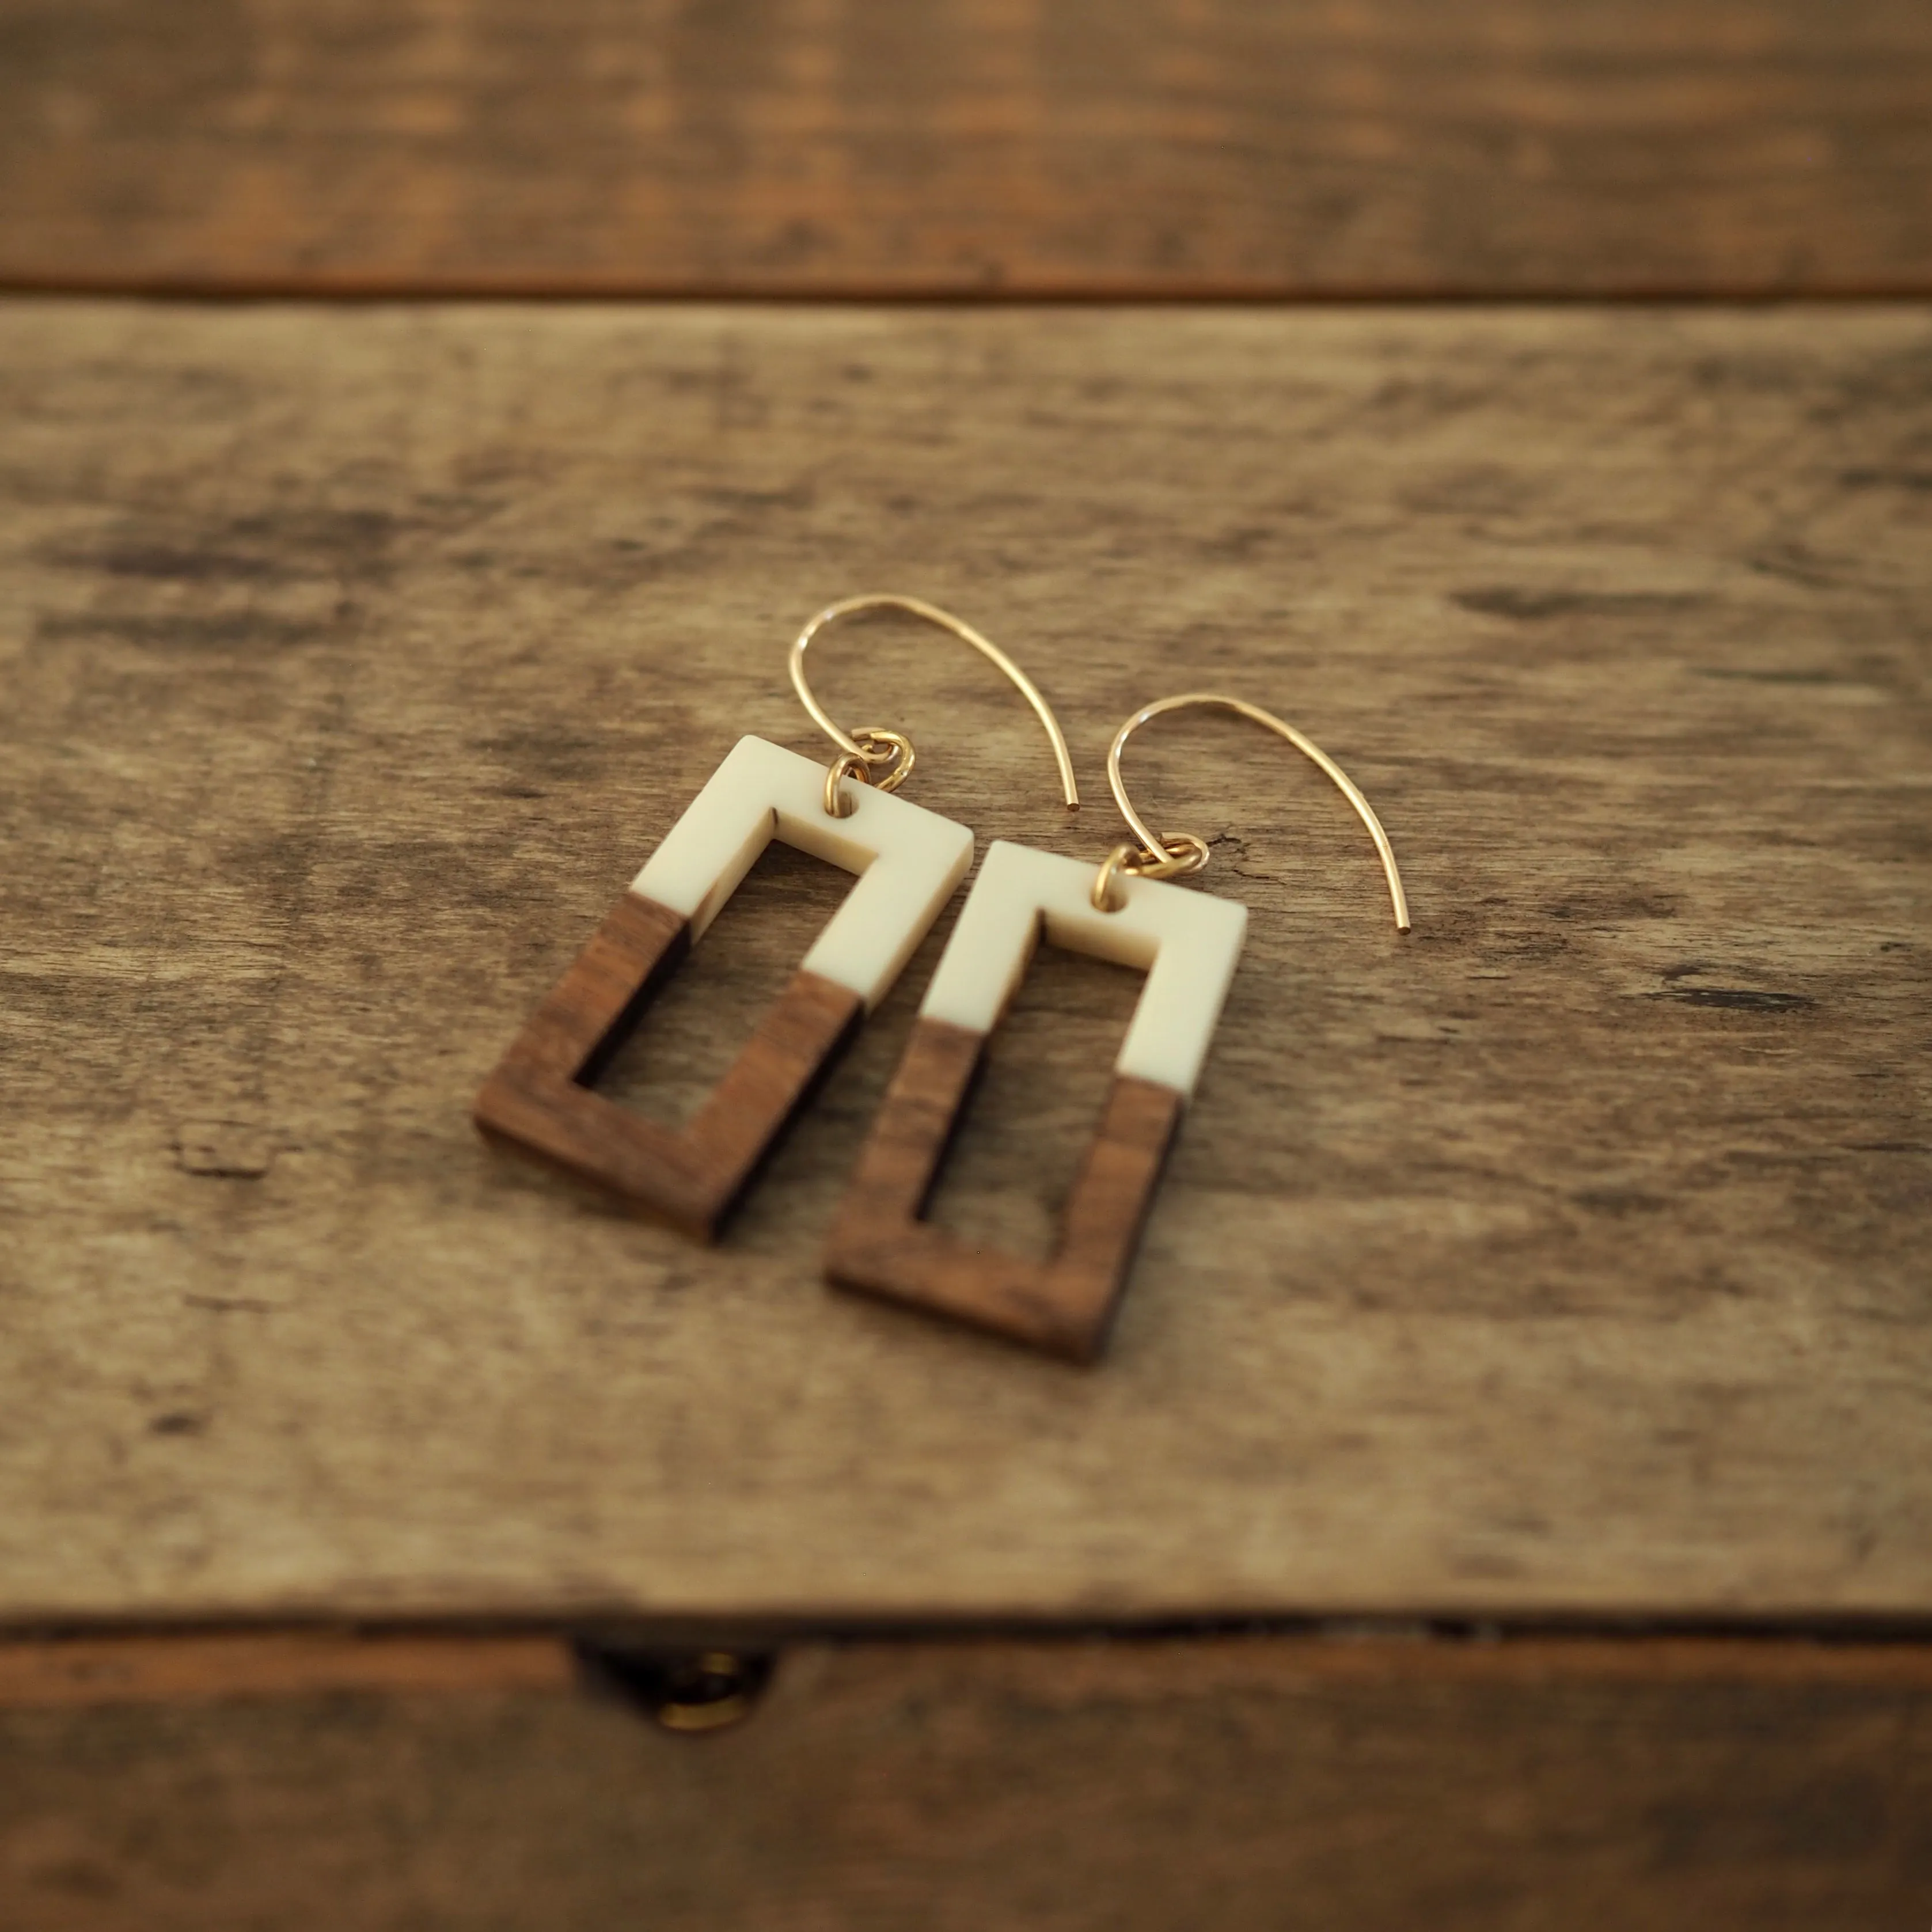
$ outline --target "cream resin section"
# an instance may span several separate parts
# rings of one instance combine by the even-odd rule
[[[700,937],[772,838],[857,874],[856,882],[802,962],[803,969],[853,991],[870,1010],[884,997],[972,862],[973,836],[968,828],[903,800],[849,780],[844,789],[856,807],[848,818],[834,819],[824,809],[825,765],[749,735],[736,744],[632,883],[631,890],[688,918],[694,943]]]
[[[983,1034],[992,1032],[1020,982],[1042,932],[1052,943],[1075,951],[1145,969],[1148,977],[1114,1069],[1117,1073],[1156,1082],[1191,1096],[1239,957],[1247,918],[1246,907],[1161,881],[1119,878],[1125,904],[1112,914],[1097,911],[1090,898],[1098,866],[1001,841],[991,845],[922,1004],[920,1015]]]

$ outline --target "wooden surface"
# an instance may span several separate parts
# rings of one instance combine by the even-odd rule
[[[1495,0],[1460,8],[1427,0],[1257,4],[1249,0],[741,1],[734,5],[475,0],[0,0],[0,282],[43,286],[368,291],[1494,294],[1932,291],[1932,9],[1900,0]]]
[[[194,309],[19,301],[0,309],[0,807],[7,1132],[0,1173],[0,1615],[13,1622],[241,1613],[1136,1617],[1303,1610],[1924,1617],[1932,1608],[1928,634],[1932,314],[1924,309],[1492,313]],[[1095,781],[1109,730],[1134,704],[1181,685],[1225,686],[1285,712],[1346,764],[1388,824],[1412,892],[1415,932],[1395,937],[1367,842],[1320,774],[1232,720],[1172,721],[1136,741],[1134,782],[1159,823],[1213,838],[1204,886],[1251,905],[1249,944],[1104,1369],[1090,1376],[821,1288],[819,1250],[949,922],[944,920],[712,1254],[479,1144],[467,1108],[502,1047],[740,732],[817,748],[782,680],[791,629],[833,595],[888,585],[945,601],[1021,656],[1063,712],[1090,797],[1070,821],[1034,721],[973,654],[890,624],[841,635],[819,675],[833,712],[904,725],[921,754],[910,796],[979,831],[1096,858],[1118,834]],[[1046,951],[1006,1028],[935,1210],[940,1223],[1019,1248],[1049,1226],[1101,1104],[1133,976]],[[712,1085],[844,889],[828,867],[765,861],[605,1082],[674,1119]]]
[[[172,1677],[201,1677],[200,1696],[152,1694],[163,1642],[64,1664],[56,1646],[0,1671],[0,1909],[11,1932],[206,1932],[210,1926],[417,1932],[424,1928],[740,1929],[1025,1928],[1025,1932],[1269,1932],[1289,1923],[1371,1932],[1704,1932],[1711,1926],[1796,1932],[1917,1924],[1932,1888],[1932,1680],[1922,1654],[1786,1644],[1658,1643],[1634,1671],[1628,1646],[1545,1642],[1466,1644],[1247,1639],[1155,1643],[802,1646],[784,1656],[762,1703],[738,1729],[680,1738],[568,1684],[560,1646],[496,1648],[468,1683],[428,1672],[422,1646],[309,1643],[277,1695],[260,1640],[229,1669],[218,1645],[189,1645]]]

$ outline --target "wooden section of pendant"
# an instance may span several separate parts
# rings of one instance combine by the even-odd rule
[[[1064,1211],[1059,1250],[1048,1262],[1035,1262],[965,1244],[921,1219],[984,1057],[986,1035],[942,1020],[920,1018],[831,1232],[826,1257],[826,1277],[838,1285],[962,1320],[1081,1364],[1095,1360],[1105,1346],[1160,1173],[1185,1106],[1183,1094],[1157,1082],[1118,1075]]]
[[[698,1114],[680,1132],[644,1120],[590,1090],[593,1082],[690,948],[689,921],[642,894],[627,891],[505,1054],[477,1098],[473,1117],[486,1136],[550,1162],[698,1238],[710,1240],[790,1120],[851,1037],[863,1010],[860,995],[812,972],[799,970]]]

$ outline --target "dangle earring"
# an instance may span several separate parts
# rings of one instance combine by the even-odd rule
[[[1132,732],[1162,713],[1194,705],[1227,709],[1274,730],[1316,764],[1342,790],[1374,838],[1401,932],[1411,926],[1393,849],[1374,811],[1341,769],[1306,736],[1259,706],[1218,693],[1187,693],[1144,706],[1119,728],[1108,752],[1108,780],[1136,844],[1118,844],[1100,866],[1001,841],[992,844],[945,950],[830,1235],[825,1272],[832,1282],[975,1324],[1078,1362],[1091,1362],[1103,1348],[1160,1172],[1210,1042],[1242,946],[1247,908],[1163,882],[1201,871],[1210,856],[1206,842],[1192,834],[1158,837],[1127,797],[1120,757]],[[1065,1209],[1056,1253],[1042,1264],[962,1243],[921,1219],[988,1043],[1042,936],[1064,948],[1145,969],[1147,977],[1116,1064],[1109,1099]]]
[[[1078,805],[1070,758],[1057,719],[1039,691],[1009,657],[962,620],[916,598],[872,594],[836,602],[811,619],[790,646],[790,676],[806,711],[840,748],[830,768],[754,736],[738,741],[506,1053],[476,1100],[473,1117],[484,1135],[562,1166],[699,1239],[710,1240],[794,1114],[896,977],[970,865],[974,839],[968,828],[894,796],[914,767],[914,747],[903,734],[879,728],[845,734],[814,698],[804,676],[805,654],[815,637],[837,620],[866,610],[897,609],[945,629],[986,656],[1024,695],[1049,736],[1068,808]],[[681,1132],[649,1123],[591,1090],[647,1006],[773,838],[859,875],[854,886],[730,1070]]]

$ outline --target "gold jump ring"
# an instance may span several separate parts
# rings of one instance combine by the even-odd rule
[[[848,753],[842,754],[828,769],[824,794],[824,808],[827,814],[838,820],[849,817],[857,809],[857,801],[842,790],[842,782],[848,778],[856,778],[861,783],[871,784],[866,760],[860,754]]]
[[[1126,901],[1118,892],[1115,880],[1119,875],[1161,880],[1190,874],[1204,868],[1210,854],[1205,842],[1193,834],[1182,834],[1160,842],[1158,852],[1124,842],[1114,848],[1099,868],[1089,897],[1096,910],[1109,913],[1121,909]]]

